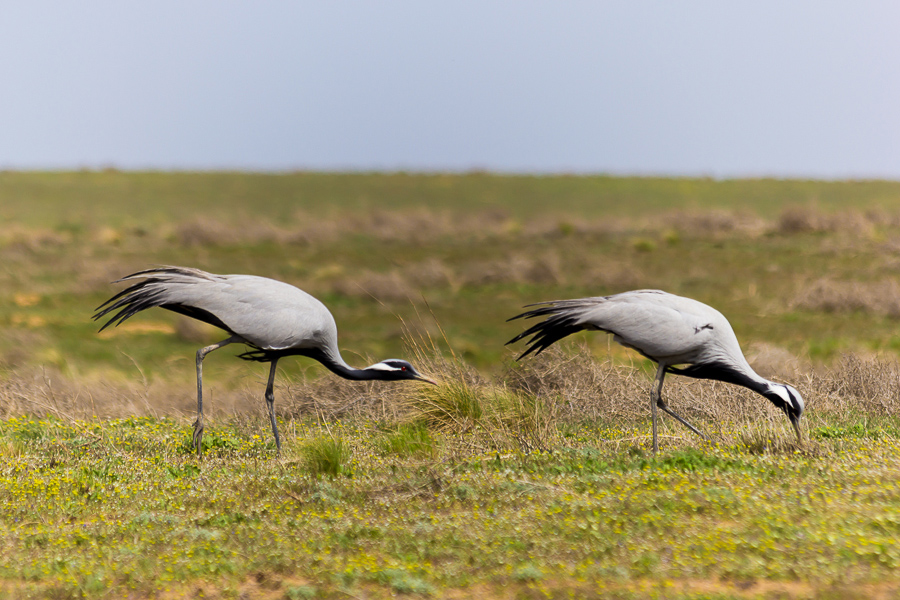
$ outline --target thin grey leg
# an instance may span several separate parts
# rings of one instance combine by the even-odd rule
[[[651,403],[652,425],[652,448],[654,455],[658,452],[657,421],[657,405],[662,406],[661,401],[661,391],[665,375],[666,364],[660,362],[654,383],[654,385],[651,389]]]
[[[797,435],[798,439],[798,444],[803,447],[803,441],[799,425],[799,421],[794,419],[795,418],[790,418],[791,423]]]
[[[275,440],[278,454],[280,455],[281,449],[279,433],[278,434],[276,419],[274,409],[274,380],[276,372],[277,358],[272,360],[270,370],[265,396],[268,407],[269,414],[271,425]]]
[[[193,426],[194,428],[192,442],[197,452],[198,458],[202,458],[202,439],[204,430],[203,417],[202,392],[202,362],[206,355],[213,351],[238,340],[233,337],[231,337],[218,343],[202,348],[197,351],[196,358],[197,384],[198,411],[196,420]]]
[[[704,434],[691,425],[661,402],[659,405],[662,410],[663,410],[673,417],[685,426],[690,430],[705,440],[709,441],[709,438]]]
[[[655,406],[657,406],[677,420],[695,434],[708,441],[709,438],[691,425],[685,420],[670,409],[663,400],[661,395],[661,391],[665,374],[665,366],[660,364],[656,380],[657,384],[655,392],[655,404],[653,413],[654,417],[654,452],[656,452],[656,438],[655,419],[656,415]]]

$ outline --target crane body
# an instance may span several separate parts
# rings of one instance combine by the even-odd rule
[[[333,316],[324,304],[309,294],[287,283],[267,278],[249,275],[218,275],[191,268],[169,266],[144,270],[125,276],[116,282],[140,280],[97,307],[93,320],[115,313],[100,329],[121,323],[141,311],[157,306],[219,327],[230,334],[228,338],[198,350],[196,359],[198,403],[198,415],[194,425],[194,445],[200,455],[203,431],[202,390],[202,362],[207,354],[231,343],[244,343],[252,349],[240,355],[244,359],[270,363],[266,395],[272,429],[279,452],[281,447],[274,411],[274,379],[278,360],[285,356],[296,355],[313,358],[341,377],[357,380],[402,380],[413,379],[433,383],[419,374],[408,362],[397,359],[387,359],[363,369],[351,368],[342,358],[338,347],[337,328]]]
[[[786,413],[800,440],[799,420],[804,408],[802,397],[792,386],[769,381],[756,374],[744,357],[736,336],[728,320],[717,310],[699,301],[657,290],[637,290],[609,296],[545,302],[532,305],[538,307],[509,319],[548,317],[510,340],[509,345],[531,335],[527,349],[520,355],[520,359],[532,353],[539,353],[560,339],[581,330],[596,330],[611,333],[615,341],[638,352],[659,365],[651,393],[651,409],[653,421],[653,451],[658,450],[656,408],[661,408],[699,435],[706,437],[667,407],[660,394],[666,373],[721,381],[744,386],[762,395]]]

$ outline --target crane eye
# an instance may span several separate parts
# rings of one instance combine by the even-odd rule
[[[406,371],[407,369],[407,367],[405,366],[401,366],[401,371]]]

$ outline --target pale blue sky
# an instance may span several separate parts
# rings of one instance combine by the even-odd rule
[[[880,177],[900,179],[900,2],[669,1],[574,2],[492,1],[277,2],[204,0],[129,2],[20,0],[4,4],[0,27],[0,168],[71,168],[92,167],[206,169],[492,170],[522,172],[567,172],[733,176]]]

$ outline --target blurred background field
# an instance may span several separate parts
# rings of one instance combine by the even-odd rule
[[[900,183],[677,179],[546,176],[358,174],[127,173],[108,172],[0,173],[0,368],[7,377],[42,369],[76,381],[173,381],[189,400],[194,352],[200,343],[216,340],[219,332],[165,311],[151,311],[99,336],[90,316],[94,308],[120,288],[109,283],[127,273],[158,264],[188,265],[220,273],[249,273],[283,279],[319,297],[334,312],[346,358],[353,364],[404,354],[404,329],[435,335],[439,323],[457,354],[480,369],[497,370],[515,354],[503,345],[521,326],[504,322],[527,303],[550,299],[610,294],[637,288],[658,288],[699,299],[719,308],[732,322],[746,352],[773,363],[827,364],[845,352],[894,356],[900,347],[895,325],[900,314]],[[209,360],[210,382],[232,387],[258,368],[224,359],[241,350],[228,348]],[[582,336],[594,354],[641,361],[599,335]],[[321,372],[310,360],[282,361],[288,375]]]

